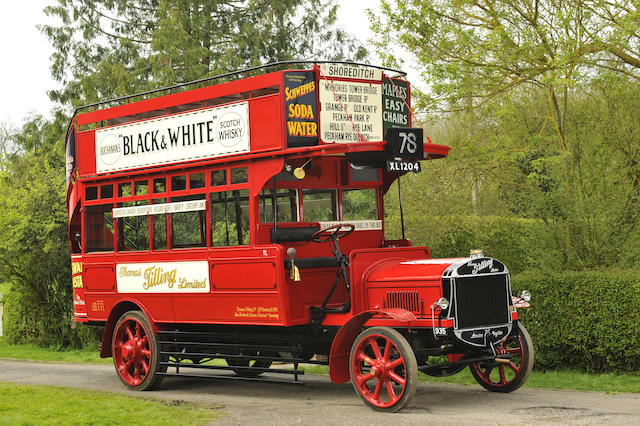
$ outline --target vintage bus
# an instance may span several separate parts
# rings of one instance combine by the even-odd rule
[[[419,371],[435,376],[455,374],[468,366],[476,380],[489,391],[510,392],[524,384],[533,366],[533,347],[527,331],[518,321],[517,307],[526,305],[530,295],[512,296],[507,266],[480,253],[454,259],[431,259],[428,247],[413,246],[407,237],[391,238],[385,234],[384,197],[406,173],[420,171],[421,161],[446,157],[450,147],[430,142],[421,129],[411,127],[410,86],[400,71],[359,64],[321,61],[317,63],[278,63],[278,71],[246,70],[79,108],[70,123],[67,139],[68,222],[71,251],[74,318],[76,322],[104,327],[100,356],[113,357],[116,373],[125,386],[139,390],[153,389],[166,375],[302,383],[300,363],[326,364],[332,383],[351,382],[363,401],[376,410],[396,411],[408,404],[415,392]]]

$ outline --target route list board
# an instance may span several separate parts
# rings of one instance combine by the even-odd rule
[[[340,143],[364,141],[383,141],[382,100],[381,83],[352,82],[320,79],[319,99],[321,104],[320,120],[321,140],[326,143]]]

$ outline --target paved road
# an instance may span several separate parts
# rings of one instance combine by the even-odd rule
[[[225,414],[217,424],[291,425],[295,424],[314,425],[425,424],[551,424],[640,424],[640,396],[635,394],[622,394],[612,395],[596,392],[555,391],[523,388],[511,394],[498,394],[485,391],[479,386],[421,383],[410,406],[395,414],[377,413],[365,406],[349,384],[333,385],[326,376],[304,376],[305,386],[244,382],[174,378],[165,379],[160,389],[143,395],[164,399],[190,401],[219,407]],[[110,365],[57,364],[0,360],[0,381],[33,384],[46,384],[140,395],[123,388]]]

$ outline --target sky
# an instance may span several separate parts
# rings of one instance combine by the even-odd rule
[[[0,7],[0,52],[4,59],[0,65],[0,79],[2,89],[0,97],[0,123],[7,123],[18,127],[30,113],[46,115],[50,113],[53,105],[48,98],[46,92],[59,86],[51,79],[49,69],[52,50],[49,41],[35,26],[52,21],[41,10],[55,0],[24,0],[17,2],[3,1]],[[339,1],[338,25],[364,42],[372,37],[365,11],[368,8],[377,9],[378,0],[358,0],[356,1]],[[372,57],[371,63],[376,64],[376,58]]]

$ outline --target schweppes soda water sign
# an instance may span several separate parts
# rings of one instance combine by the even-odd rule
[[[317,83],[315,79],[315,73],[311,71],[293,71],[284,73],[284,88],[287,145],[289,147],[294,147],[316,145],[318,141],[317,98]]]
[[[248,102],[242,102],[224,106],[216,107],[96,130],[95,136],[96,144],[96,169],[98,173],[122,170],[139,167],[215,157],[226,154],[248,152],[250,148]]]
[[[118,264],[116,271],[117,288],[119,293],[208,293],[210,289],[207,261],[192,261],[190,262],[167,262]]]

